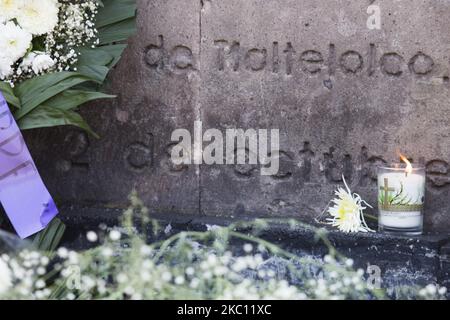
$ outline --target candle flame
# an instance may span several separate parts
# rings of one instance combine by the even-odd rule
[[[399,151],[399,155],[401,160],[406,163],[406,166],[405,171],[406,175],[407,175],[411,174],[413,169],[411,164],[409,160],[402,154]]]

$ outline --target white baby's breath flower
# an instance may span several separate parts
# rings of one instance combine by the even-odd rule
[[[435,285],[433,284],[428,284],[425,288],[427,292],[431,295],[435,295],[437,291],[437,289]]]
[[[351,267],[353,266],[354,262],[354,260],[352,259],[347,259],[345,262],[346,266]]]
[[[8,22],[5,24],[0,24],[0,60],[10,61],[11,64],[15,62],[24,56],[31,44],[32,38],[31,34],[21,28],[12,22]]]
[[[57,254],[60,258],[65,259],[68,257],[69,253],[69,252],[66,248],[62,247],[57,250]]]
[[[152,253],[152,249],[147,245],[143,245],[140,249],[140,252],[142,256],[147,256],[151,254]]]
[[[134,288],[130,286],[128,286],[124,289],[124,293],[129,296],[132,296],[135,292]]]
[[[58,4],[56,0],[27,0],[21,9],[17,17],[18,23],[26,30],[34,35],[42,35],[51,32],[56,26],[58,22]]]
[[[340,188],[335,192],[337,198],[333,199],[334,206],[328,208],[328,213],[333,217],[327,219],[328,223],[336,227],[341,231],[348,233],[353,232],[365,232],[372,231],[367,225],[364,219],[363,212],[367,207],[365,206],[372,207],[362,199],[359,195],[351,192],[343,176],[343,181],[346,189]]]
[[[46,274],[46,269],[44,267],[40,267],[36,269],[36,273],[39,275],[41,275],[41,276]]]
[[[98,236],[97,236],[96,232],[92,231],[88,231],[90,232],[87,232],[86,237],[89,242],[96,242],[98,240]]]
[[[121,233],[117,230],[112,230],[109,234],[109,236],[112,241],[116,241],[120,240],[121,236]]]
[[[195,269],[191,267],[187,267],[189,268],[186,268],[185,273],[190,276],[194,275],[195,273]]]
[[[195,289],[199,286],[200,282],[201,281],[197,278],[193,278],[190,283],[190,287],[194,289]]]
[[[252,244],[248,243],[247,243],[245,244],[244,244],[243,248],[246,253],[250,253],[253,249],[253,248]]]
[[[113,250],[111,248],[107,247],[103,248],[102,248],[101,252],[104,257],[111,257],[113,254]]]
[[[35,286],[36,288],[41,289],[45,287],[46,285],[45,281],[41,279],[40,279],[36,281]]]
[[[6,263],[4,262],[2,258],[0,258],[0,296],[6,292],[8,291],[8,290],[12,285],[12,274],[10,269]]]
[[[174,281],[176,283],[174,284],[180,285],[184,284],[185,280],[186,279],[182,276],[177,276]]]
[[[20,67],[23,69],[27,68],[31,68],[34,60],[37,55],[35,52],[29,52],[22,60]]]
[[[148,271],[144,271],[142,272],[141,273],[141,279],[145,282],[149,282],[147,281],[151,280],[151,275]]]
[[[69,292],[66,296],[67,299],[70,300],[75,300],[76,297],[73,293]]]
[[[172,278],[172,274],[170,272],[166,271],[167,272],[163,272],[162,276],[161,274],[161,279],[166,282],[169,282]]]
[[[11,19],[16,18],[20,11],[20,9],[23,5],[25,1],[23,0],[0,0],[0,22],[3,22]]]
[[[118,274],[117,278],[117,282],[120,283],[124,283],[128,281],[128,278],[126,274],[122,273]]]
[[[40,259],[40,264],[43,266],[45,266],[49,264],[50,260],[47,256],[42,256]]]

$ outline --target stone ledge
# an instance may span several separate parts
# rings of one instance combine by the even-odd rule
[[[366,270],[369,265],[375,265],[380,268],[384,284],[391,288],[402,285],[425,285],[433,282],[450,287],[450,236],[443,234],[427,234],[422,236],[406,237],[375,233],[360,233],[348,235],[334,230],[328,230],[327,235],[332,244],[341,253],[355,261],[355,266]],[[62,219],[69,225],[65,241],[68,245],[76,247],[83,247],[88,245],[84,239],[85,232],[95,229],[101,223],[111,226],[115,225],[122,211],[114,209],[78,208],[71,207],[62,210]],[[271,224],[270,228],[262,232],[259,236],[277,244],[298,255],[308,255],[320,257],[328,253],[325,245],[316,239],[314,232],[302,227],[291,228],[281,224]],[[171,225],[171,230],[168,235],[177,231],[192,230],[200,231],[205,230],[207,225],[226,225],[239,220],[250,220],[250,218],[228,219],[221,217],[168,215],[157,214],[151,216],[160,221],[162,226]],[[245,233],[252,230],[239,230]]]

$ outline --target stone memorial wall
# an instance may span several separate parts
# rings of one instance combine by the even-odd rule
[[[117,95],[117,99],[83,107],[85,117],[101,138],[95,139],[76,129],[41,130],[28,133],[27,140],[45,181],[60,205],[81,205],[93,207],[125,207],[130,189],[136,188],[152,211],[162,213],[234,217],[251,216],[294,217],[315,217],[324,209],[344,175],[352,189],[377,207],[376,165],[398,160],[397,149],[416,162],[427,167],[427,184],[425,221],[427,230],[446,230],[450,225],[450,0],[377,0],[373,1],[321,0],[139,0],[138,31],[110,79],[108,91]],[[203,129],[280,129],[280,170],[273,176],[260,175],[261,165],[176,165],[170,160],[171,151],[176,142],[171,141],[171,133],[180,127],[193,131],[195,121],[202,121]]]

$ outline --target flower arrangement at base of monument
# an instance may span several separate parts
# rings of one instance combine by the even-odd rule
[[[18,231],[11,215],[23,215],[17,220],[26,230],[21,234],[27,236],[50,222],[57,209],[42,182],[20,134],[20,130],[67,125],[77,126],[96,136],[94,132],[78,113],[78,108],[83,104],[92,100],[114,98],[114,96],[101,92],[101,88],[109,72],[118,62],[127,45],[125,41],[135,32],[136,0],[0,0],[0,143],[1,147],[0,160],[0,200],[14,227]],[[36,226],[23,226],[26,222],[23,216],[32,213],[16,212],[21,206],[16,203],[11,204],[8,190],[18,187],[18,176],[30,181],[34,171],[38,177],[34,181],[34,188],[20,190],[27,192],[42,189],[44,209],[34,208],[29,204],[30,210],[42,211]]]
[[[6,98],[21,129],[25,129],[70,124],[89,130],[88,126],[76,112],[76,108],[86,102],[96,99],[113,97],[99,92],[99,87],[104,81],[108,73],[116,64],[126,46],[123,42],[135,32],[136,0],[6,0],[0,0],[0,90]]]

